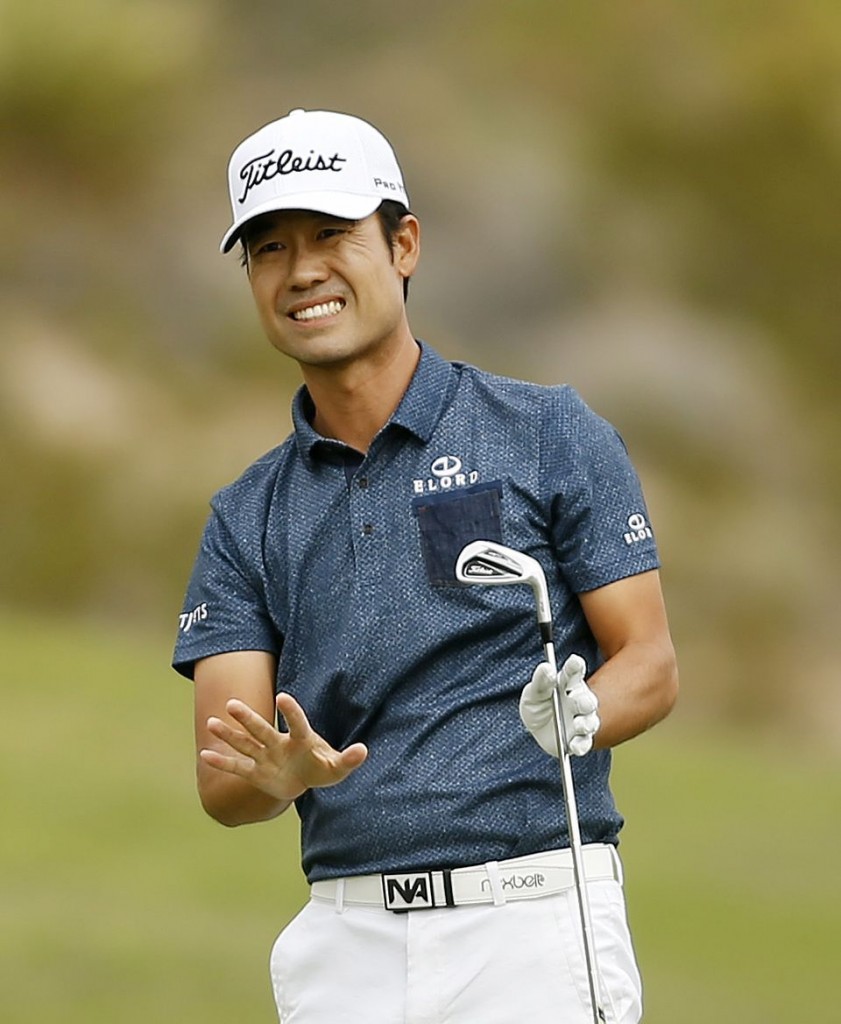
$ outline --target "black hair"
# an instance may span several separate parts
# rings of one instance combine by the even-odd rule
[[[376,212],[378,216],[389,253],[393,251],[394,237],[402,221],[410,212],[404,204],[393,200],[384,200]],[[408,299],[409,278],[404,278],[403,285],[404,302]]]
[[[410,212],[405,205],[394,200],[383,200],[376,212],[378,217],[385,242],[390,253],[393,251],[394,237],[403,220]],[[239,240],[240,248],[239,259],[240,265],[247,268],[248,262],[247,237],[247,223],[240,234]],[[404,278],[403,284],[404,302],[408,299],[409,278]]]

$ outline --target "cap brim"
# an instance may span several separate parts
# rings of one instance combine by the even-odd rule
[[[219,251],[226,254],[237,242],[244,226],[250,221],[264,214],[284,210],[298,209],[322,213],[348,220],[358,220],[366,218],[375,212],[383,202],[383,197],[367,195],[362,196],[348,193],[320,191],[294,194],[275,197],[252,209],[229,228],[222,240]]]

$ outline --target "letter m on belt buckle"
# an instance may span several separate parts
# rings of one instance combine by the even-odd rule
[[[432,885],[432,872],[416,872],[414,873],[399,873],[385,874],[381,876],[385,908],[397,912],[418,909],[427,909],[435,907],[435,902]]]

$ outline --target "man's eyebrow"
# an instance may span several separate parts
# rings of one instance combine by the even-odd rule
[[[264,238],[279,229],[278,221],[270,213],[261,217],[255,218],[243,233],[243,237],[247,244],[251,244]],[[357,224],[358,220],[331,214],[323,213],[319,211],[311,211],[312,215],[319,223],[328,224],[339,224],[351,227]]]
[[[323,214],[318,214],[317,216],[321,221],[329,223],[338,223],[344,225],[353,226],[360,222],[357,220],[337,215]]]
[[[258,218],[250,223],[244,231],[243,236],[246,242],[251,243],[262,238],[276,230],[277,225],[275,221],[262,218]]]

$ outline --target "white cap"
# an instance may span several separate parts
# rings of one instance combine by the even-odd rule
[[[363,219],[373,213],[385,199],[393,199],[408,207],[409,203],[400,168],[391,146],[381,133],[366,121],[346,114],[326,111],[306,111],[298,109],[258,130],[236,148],[229,163],[228,176],[233,222],[219,246],[224,254],[236,243],[244,223],[261,214],[277,210],[300,209],[316,211],[351,220]]]

